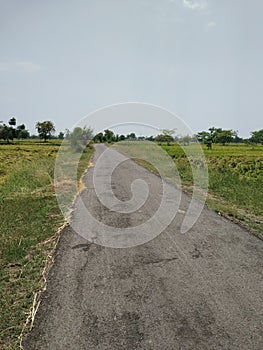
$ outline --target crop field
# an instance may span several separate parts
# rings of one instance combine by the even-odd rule
[[[214,144],[212,150],[208,150],[204,145],[203,148],[209,173],[209,191],[207,201],[207,205],[217,211],[235,221],[238,221],[262,236],[263,236],[263,145],[230,145],[222,146]],[[174,158],[183,183],[183,187],[186,191],[191,192],[191,187],[193,182],[191,168],[188,160],[182,149],[179,145],[174,144],[170,146],[164,145],[161,146]],[[191,145],[184,147],[195,147]]]
[[[61,143],[56,140],[45,143],[31,140],[0,145],[0,272],[0,349],[19,349],[19,337],[24,327],[26,320],[30,320],[38,301],[38,292],[43,288],[45,281],[45,269],[51,259],[51,254],[55,246],[58,236],[58,229],[65,222],[58,206],[54,190],[54,166],[57,153]],[[82,155],[78,170],[79,177],[86,168],[93,151],[87,147]]]

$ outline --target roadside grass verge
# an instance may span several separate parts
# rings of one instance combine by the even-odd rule
[[[53,177],[55,161],[60,142],[51,141],[47,143],[35,142],[20,142],[10,145],[0,145],[1,172],[0,177],[0,349],[19,349],[19,338],[28,317],[32,311],[33,301],[37,302],[38,293],[42,290],[45,284],[44,272],[48,261],[51,261],[51,256],[57,240],[59,227],[64,223],[64,218],[60,211],[54,191]],[[78,174],[79,179],[88,164],[94,149],[85,148],[79,163]]]

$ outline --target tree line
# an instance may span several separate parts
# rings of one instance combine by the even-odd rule
[[[34,135],[30,135],[30,133],[26,128],[25,124],[17,124],[16,117],[11,117],[6,125],[3,121],[0,121],[0,138],[8,143],[10,140],[17,139],[39,138],[44,140],[45,142],[49,139],[56,138],[61,140],[65,138],[70,141],[73,147],[79,150],[82,150],[82,145],[91,140],[96,143],[112,143],[126,140],[153,141],[161,143],[165,142],[168,145],[173,142],[178,142],[187,145],[193,142],[201,142],[207,145],[208,148],[212,148],[212,144],[220,144],[225,145],[229,143],[263,144],[263,129],[251,132],[250,137],[246,139],[242,138],[238,135],[238,132],[231,129],[226,129],[211,127],[207,130],[199,132],[191,136],[189,135],[180,136],[176,135],[176,129],[163,129],[157,136],[138,136],[133,132],[126,135],[122,134],[116,134],[111,130],[107,129],[98,133],[94,137],[93,130],[89,127],[76,127],[71,133],[67,128],[65,132],[61,132],[57,135],[55,135],[55,126],[53,122],[48,120],[48,121],[37,122],[35,126],[38,136]]]
[[[263,129],[256,131],[252,131],[250,134],[250,138],[245,139],[238,136],[238,132],[231,129],[227,130],[222,129],[222,128],[211,127],[206,131],[202,131],[196,134],[195,136],[197,140],[197,141],[202,142],[207,145],[208,148],[212,148],[213,143],[225,145],[229,143],[235,143],[256,144],[263,144]]]
[[[21,139],[38,138],[42,139],[46,142],[49,139],[53,138],[64,139],[64,133],[60,132],[56,137],[54,134],[56,130],[53,122],[49,121],[37,122],[35,126],[38,136],[29,134],[31,133],[26,129],[25,124],[21,124],[17,125],[17,121],[15,117],[9,119],[8,123],[4,123],[3,121],[0,121],[0,140],[4,140],[8,143],[15,139]]]
[[[8,140],[19,139],[25,139],[30,137],[29,131],[27,130],[25,124],[23,124],[16,126],[16,118],[13,117],[9,119],[8,124],[4,124],[3,122],[0,122],[0,139],[2,139],[8,142],[10,141]]]
[[[127,134],[126,136],[122,134],[120,135],[116,134],[116,136],[113,131],[109,130],[105,130],[95,135],[93,139],[96,143],[101,143],[105,142],[109,143],[127,140],[142,140],[153,141],[161,143],[167,143],[167,145],[173,142],[177,142],[186,145],[190,144],[192,142],[200,142],[206,144],[208,148],[212,148],[212,144],[220,144],[225,145],[229,143],[235,143],[258,144],[263,144],[263,129],[256,131],[251,132],[251,137],[246,139],[242,138],[238,136],[238,132],[230,129],[226,130],[221,128],[211,127],[206,131],[202,131],[195,134],[191,136],[189,135],[180,136],[176,135],[176,129],[172,129],[170,130],[166,129],[162,130],[162,132],[156,136],[151,136],[147,137],[143,136],[138,136],[134,133]]]

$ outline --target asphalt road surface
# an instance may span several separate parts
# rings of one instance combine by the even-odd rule
[[[35,319],[33,330],[24,340],[23,345],[26,350],[96,350],[143,350],[197,350],[226,349],[263,350],[263,310],[262,306],[263,266],[263,242],[244,229],[205,208],[193,228],[187,234],[180,234],[180,226],[190,201],[188,195],[182,194],[180,209],[171,223],[161,234],[147,243],[134,247],[121,249],[105,247],[95,243],[99,234],[91,225],[94,235],[93,240],[89,241],[75,233],[69,225],[62,232],[55,255],[55,262],[48,276],[47,290],[42,294],[42,300]],[[143,178],[149,185],[149,198],[139,211],[132,213],[117,213],[113,210],[108,210],[98,199],[93,186],[93,167],[89,170],[84,179],[87,187],[76,202],[72,222],[84,226],[89,224],[78,206],[80,198],[95,218],[106,225],[123,229],[136,226],[148,219],[157,209],[160,198],[160,178],[128,159],[113,172],[111,185],[117,198],[126,202],[131,196],[131,182],[137,178]],[[97,145],[94,163],[105,148],[105,145]],[[119,154],[113,150],[110,155],[112,161]]]

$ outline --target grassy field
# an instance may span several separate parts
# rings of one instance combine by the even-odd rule
[[[207,200],[208,206],[228,217],[238,221],[256,232],[263,237],[263,145],[252,146],[248,145],[229,145],[223,146],[214,144],[212,150],[208,150],[204,145],[203,150],[205,155],[209,173],[209,192]],[[173,156],[183,182],[183,187],[186,191],[191,192],[192,180],[192,175],[189,162],[182,149],[179,145],[174,144],[170,146],[162,145],[169,155]],[[185,147],[195,147],[191,145]]]
[[[25,141],[7,145],[0,143],[0,270],[0,349],[19,349],[19,337],[27,318],[33,313],[32,305],[36,306],[38,299],[38,292],[43,288],[45,281],[45,267],[47,266],[58,237],[58,229],[64,222],[64,218],[59,209],[54,191],[53,177],[55,160],[60,145],[60,141],[52,141],[45,143],[37,141]],[[94,150],[87,148],[81,158],[78,169],[79,179],[86,167]]]

